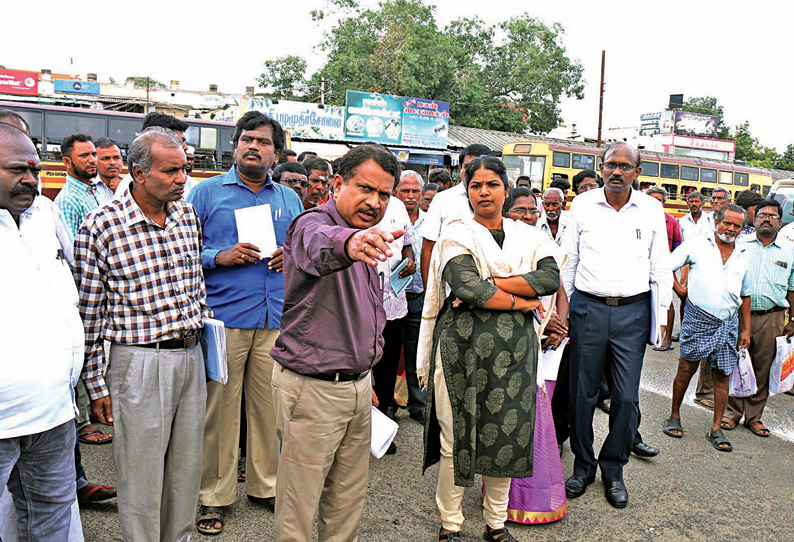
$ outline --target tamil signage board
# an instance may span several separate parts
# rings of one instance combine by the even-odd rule
[[[26,71],[0,69],[0,93],[29,96],[38,96],[38,73]]]
[[[253,98],[248,101],[247,110],[258,110],[278,121],[285,130],[289,131],[292,138],[322,140],[342,140],[344,136],[344,107],[338,106],[283,100],[276,100],[265,98]]]
[[[347,90],[346,95],[345,120],[345,127],[344,134],[345,140],[362,142],[371,141],[386,144],[402,144],[402,129],[404,98],[402,97],[385,94]]]
[[[659,134],[669,134],[673,133],[674,120],[673,111],[663,111],[661,112],[641,114],[639,136],[651,136]]]
[[[444,153],[437,151],[433,151],[422,149],[389,148],[392,152],[401,162],[414,164],[429,165],[443,166],[444,162]]]
[[[54,79],[54,92],[87,95],[100,95],[100,83],[96,82],[64,79]]]
[[[675,116],[674,133],[678,135],[711,138],[716,138],[719,120],[717,116],[680,111],[676,111]]]
[[[403,111],[402,145],[445,149],[447,145],[447,138],[449,129],[450,107],[449,102],[437,101],[411,97],[405,97]]]
[[[673,146],[729,153],[735,153],[736,142],[734,141],[684,136],[677,135],[673,137]]]

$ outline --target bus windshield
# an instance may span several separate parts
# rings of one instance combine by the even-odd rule
[[[531,187],[543,190],[543,181],[545,162],[546,158],[544,156],[506,155],[502,158],[507,171],[509,179],[515,182],[519,176],[525,176],[530,177]]]

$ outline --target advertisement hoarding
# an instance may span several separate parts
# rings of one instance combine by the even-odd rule
[[[29,96],[38,96],[38,73],[26,71],[0,69],[0,93]]]
[[[402,130],[404,98],[402,97],[384,94],[348,90],[346,94],[345,123],[344,138],[349,141],[372,141],[385,144],[402,144]]]
[[[716,138],[719,120],[717,116],[680,111],[675,111],[674,133],[678,135],[684,135],[697,137]]]
[[[299,139],[332,140],[342,140],[344,135],[343,127],[344,123],[344,108],[340,106],[326,105],[321,108],[319,104],[284,100],[275,100],[267,98],[253,98],[248,101],[247,110],[258,110],[278,121],[285,130],[290,132],[291,137]]]
[[[100,95],[100,82],[95,82],[74,80],[62,79],[54,79],[54,92],[87,95]]]
[[[450,104],[446,102],[410,97],[405,97],[403,111],[402,145],[445,149],[447,145],[447,139],[449,127],[450,109]]]

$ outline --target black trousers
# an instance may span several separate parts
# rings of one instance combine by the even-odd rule
[[[628,462],[639,421],[639,387],[645,349],[650,329],[650,300],[646,298],[639,302],[622,306],[608,306],[574,291],[571,299],[569,313],[571,336],[570,404],[571,408],[571,448],[575,456],[574,474],[587,478],[595,477],[597,467],[607,481],[623,480],[622,468]],[[596,461],[593,445],[594,438],[592,424],[598,396],[599,383],[606,370],[611,377],[611,410],[609,422],[610,430]]]
[[[381,359],[372,369],[374,380],[373,389],[379,401],[378,409],[384,412],[390,407],[397,408],[394,396],[398,367],[403,345],[402,336],[402,319],[387,320],[383,333],[384,341],[383,354]]]

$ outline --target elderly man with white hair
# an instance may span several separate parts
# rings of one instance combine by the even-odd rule
[[[562,245],[563,236],[567,226],[567,215],[564,214],[565,204],[565,198],[563,192],[558,188],[549,188],[542,194],[542,201],[544,212],[543,216],[538,221],[536,227],[550,236],[558,245]]]

